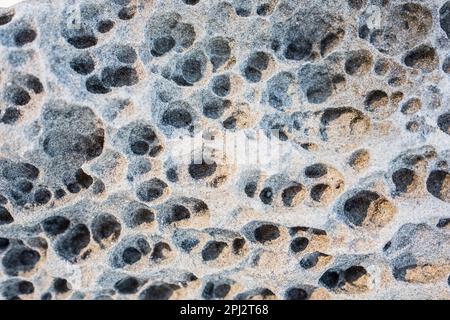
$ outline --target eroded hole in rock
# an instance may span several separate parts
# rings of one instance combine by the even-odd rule
[[[380,90],[376,90],[369,92],[366,96],[365,102],[366,108],[369,111],[373,112],[377,111],[382,110],[386,107],[389,101],[388,95],[384,91]]]
[[[284,52],[284,57],[289,60],[296,60],[298,61],[304,59],[310,55],[312,48],[312,43],[307,39],[303,36],[301,35],[291,41],[287,46]],[[325,51],[325,46],[328,44],[322,43],[322,51]],[[329,42],[329,39],[327,39],[326,42]]]
[[[97,30],[101,33],[106,33],[113,29],[114,25],[115,25],[114,21],[110,20],[101,20],[97,25]]]
[[[136,13],[136,6],[132,5],[132,6],[122,8],[119,12],[118,14],[118,18],[122,20],[128,20],[132,19],[135,15]]]
[[[133,228],[137,227],[143,224],[150,223],[154,221],[155,216],[154,212],[149,209],[145,208],[138,208],[135,210],[131,211],[128,218],[128,222],[127,222],[130,227]]]
[[[153,178],[153,179],[141,183],[137,189],[136,194],[138,198],[142,201],[149,202],[153,201],[163,196],[168,186],[165,182],[157,178]]]
[[[229,44],[228,40],[222,37],[215,37],[210,40],[208,44],[207,49],[208,55],[213,66],[214,70],[216,70],[220,67],[226,62],[227,62],[231,54],[231,48]]]
[[[391,202],[376,192],[365,190],[364,191],[360,191],[345,201],[343,208],[343,213],[349,223],[358,226],[369,224],[376,226],[382,226],[389,222],[395,213],[395,208]]]
[[[95,67],[95,63],[91,56],[87,54],[83,55],[81,55],[74,58],[70,61],[70,67],[76,72],[82,75],[87,75],[93,72]]]
[[[130,46],[122,46],[117,49],[116,54],[118,60],[123,63],[132,64],[137,61],[137,54],[134,48]]]
[[[331,187],[329,185],[325,184],[318,184],[314,186],[313,186],[310,192],[310,195],[313,200],[317,202],[327,201],[331,191]]]
[[[348,0],[347,2],[349,7],[353,9],[358,10],[362,8],[367,4],[367,0]]]
[[[307,64],[300,69],[299,74],[300,82],[300,86],[306,97],[309,103],[316,104],[320,104],[324,102],[331,96],[333,92],[333,88],[332,81],[327,68],[323,65],[311,64]]]
[[[327,288],[328,289],[332,290],[336,288],[339,285],[340,281],[340,276],[339,272],[331,270],[328,270],[320,277],[319,282],[321,284]]]
[[[293,240],[292,241],[290,245],[290,250],[291,248],[292,252],[297,253],[302,251],[305,250],[309,243],[309,241],[307,238],[303,237],[298,237]]]
[[[416,98],[410,98],[403,104],[401,108],[401,112],[404,114],[413,114],[418,112],[422,107],[422,103],[420,99]]]
[[[163,113],[161,123],[166,126],[171,126],[175,128],[183,128],[187,127],[192,124],[193,119],[191,113],[187,110],[180,108],[176,108],[168,110],[167,110]]]
[[[274,195],[273,189],[269,187],[265,187],[261,192],[259,196],[260,198],[260,199],[264,204],[269,205],[272,203]]]
[[[77,224],[61,236],[58,240],[55,247],[56,253],[64,259],[69,261],[73,261],[79,256],[83,249],[89,245],[90,241],[91,234],[88,227],[83,224]]]
[[[445,113],[443,114],[442,114],[438,117],[437,122],[439,129],[446,133],[446,134],[450,135],[450,113]]]
[[[436,69],[439,63],[439,60],[437,55],[435,49],[426,45],[422,45],[408,52],[403,61],[406,66],[419,69],[425,72],[430,72],[435,69]]]
[[[159,261],[163,260],[167,258],[167,254],[171,252],[172,250],[169,244],[168,244],[164,242],[158,242],[155,246],[152,253],[151,258],[151,259],[155,261]]]
[[[298,204],[301,200],[303,197],[304,191],[304,187],[301,185],[294,185],[283,190],[282,193],[282,200],[284,205],[287,206],[294,206]]]
[[[51,200],[52,196],[52,194],[48,189],[44,188],[39,188],[41,189],[36,190],[34,194],[34,201],[39,205],[43,205],[47,203]]]
[[[249,197],[252,198],[253,198],[257,189],[257,184],[253,182],[248,182],[250,183],[247,183],[244,189],[245,194]]]
[[[22,246],[12,248],[5,253],[2,259],[2,264],[5,271],[8,275],[12,276],[16,276],[23,272],[27,272],[32,270],[41,258],[41,255],[37,251],[27,247]]]
[[[4,225],[12,223],[14,220],[12,216],[8,210],[3,206],[0,206],[0,225]]]
[[[217,76],[212,79],[212,90],[216,95],[220,97],[224,97],[228,95],[230,92],[231,86],[230,77],[227,75],[219,75],[221,76]]]
[[[104,240],[109,238],[112,240],[116,240],[119,236],[121,232],[121,225],[117,219],[113,215],[109,214],[102,214],[96,217],[95,217],[91,225],[91,227],[93,238],[96,242],[100,243]]]
[[[27,44],[32,42],[36,39],[37,35],[37,34],[35,30],[30,28],[26,28],[18,31],[14,36],[14,41],[16,46],[21,47]]]
[[[278,227],[274,225],[270,224],[263,224],[255,229],[254,232],[254,236],[256,240],[257,241],[263,244],[274,240],[280,237],[280,232]]]
[[[108,67],[103,70],[101,76],[101,80],[103,84],[107,87],[114,87],[133,86],[139,82],[139,77],[137,72],[134,68],[125,66],[114,68]]]
[[[0,11],[0,26],[8,24],[12,20],[15,15],[15,10],[13,9],[4,9]]]
[[[300,260],[300,266],[304,269],[310,269],[315,267],[318,263],[320,258],[322,257],[326,257],[327,255],[324,254],[319,252],[315,252],[307,254]]]
[[[55,236],[62,233],[67,230],[70,224],[70,220],[64,217],[60,216],[53,216],[55,217],[51,217],[44,219],[41,223],[43,229],[47,234],[51,236]]]
[[[347,282],[352,283],[356,282],[357,281],[362,277],[367,274],[367,272],[365,268],[361,266],[352,266],[344,271],[344,277]]]
[[[175,40],[170,36],[164,36],[154,40],[153,45],[151,52],[153,56],[157,57],[162,56],[170,51],[176,44]]]
[[[91,93],[96,94],[105,94],[110,93],[111,89],[105,86],[98,76],[94,75],[96,76],[92,76],[87,79],[85,85],[86,85],[86,89]]]
[[[259,51],[250,55],[243,70],[243,74],[246,80],[251,83],[256,83],[260,81],[262,77],[263,73],[268,67],[270,60],[270,56],[267,52]]]
[[[358,171],[362,170],[368,166],[369,165],[370,157],[368,150],[363,149],[359,149],[352,153],[349,159],[349,165],[354,169]]]
[[[170,216],[171,220],[168,222],[173,222],[180,221],[185,219],[189,219],[191,215],[189,210],[185,207],[181,205],[175,205],[172,207],[171,218]]]
[[[199,3],[201,1],[199,0],[183,0],[184,3],[188,5],[195,5]]]
[[[53,287],[55,291],[56,292],[62,294],[60,293],[65,293],[70,291],[71,290],[71,286],[69,282],[66,279],[62,278],[55,278],[53,282]]]
[[[450,175],[447,171],[441,170],[433,170],[429,175],[426,182],[426,187],[429,193],[435,197],[443,201],[450,202]]]
[[[137,292],[139,288],[140,284],[138,279],[134,277],[129,276],[122,279],[118,281],[114,284],[114,289],[121,294],[133,294]]]
[[[443,62],[442,65],[442,72],[443,70],[446,74],[450,74],[450,56],[447,56]]]
[[[291,288],[287,290],[286,295],[286,299],[289,300],[307,300],[309,296],[308,292],[305,290],[301,288]]]
[[[439,17],[440,25],[442,29],[446,34],[449,39],[450,37],[450,2],[448,1],[446,2],[445,2],[439,10]]]
[[[392,175],[392,179],[395,185],[396,189],[396,191],[400,193],[404,193],[409,192],[413,190],[417,187],[417,183],[418,177],[416,173],[413,170],[405,168],[401,168],[393,173]]]
[[[222,252],[228,245],[227,243],[219,241],[209,241],[205,246],[201,252],[202,258],[205,261],[209,261],[214,260],[218,258]]]
[[[136,263],[141,259],[142,255],[142,253],[137,249],[133,247],[128,247],[123,251],[122,256],[122,258],[124,263],[130,265],[132,265]]]
[[[13,104],[19,106],[23,106],[27,104],[31,101],[31,97],[29,93],[23,88],[19,86],[11,86],[6,89],[5,96],[6,99]]]
[[[18,121],[21,115],[21,113],[19,109],[12,107],[10,107],[6,109],[1,119],[2,122],[9,125],[13,124]]]
[[[230,291],[231,287],[229,284],[225,283],[220,283],[208,282],[205,286],[202,293],[202,297],[206,299],[211,299],[215,298],[217,299],[221,299],[225,298]]]
[[[372,56],[370,52],[366,50],[360,50],[358,51],[354,51],[349,53],[347,58],[345,62],[345,70],[347,74],[352,75],[359,75],[367,73],[370,69],[372,64]]]
[[[3,139],[0,144],[0,296],[6,299],[330,299],[410,298],[445,299],[448,276],[448,234],[450,219],[445,210],[449,200],[449,166],[447,142],[450,126],[446,86],[450,70],[448,47],[450,1],[414,1],[356,0],[319,2],[286,0],[230,1],[168,0],[141,1],[131,0],[101,1],[85,0],[76,5],[48,8],[33,0],[0,12],[0,41],[2,46],[0,124]],[[213,150],[195,144],[205,131],[214,133]],[[192,150],[213,152],[200,163],[193,163]],[[370,275],[375,270],[386,270],[388,278]],[[249,155],[244,164],[233,156]]]
[[[215,162],[209,163],[203,161],[203,162],[199,164],[193,163],[189,164],[188,171],[190,175],[193,179],[198,180],[206,178],[214,174],[217,168],[217,164]]]
[[[140,293],[139,298],[141,300],[167,300],[173,295],[174,291],[178,289],[178,286],[164,283],[165,284],[157,285],[152,285],[148,287],[143,291]]]
[[[242,251],[244,247],[245,243],[246,243],[244,238],[237,238],[233,240],[232,246],[232,250],[233,254],[240,254]]]
[[[335,32],[329,32],[320,42],[320,52],[321,56],[325,56],[333,51],[339,44],[340,43],[345,32],[341,29],[339,29]]]
[[[98,41],[98,40],[95,36],[87,34],[82,34],[75,36],[66,38],[67,42],[74,47],[78,49],[85,49],[96,45]]]
[[[213,119],[217,119],[221,117],[225,111],[225,110],[229,108],[231,103],[230,100],[227,100],[217,99],[214,98],[207,101],[203,104],[203,115],[209,118]]]
[[[321,177],[327,174],[327,169],[326,165],[319,163],[318,164],[314,164],[305,168],[305,176],[309,178],[313,178],[316,179]]]

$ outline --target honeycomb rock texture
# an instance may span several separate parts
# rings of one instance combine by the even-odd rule
[[[450,0],[79,0],[28,0],[0,11],[0,299],[450,299]],[[237,160],[244,153],[247,161]]]

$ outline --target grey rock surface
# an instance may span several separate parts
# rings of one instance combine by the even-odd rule
[[[42,0],[28,0],[0,11],[0,299],[450,299],[450,1],[440,0],[316,0]]]

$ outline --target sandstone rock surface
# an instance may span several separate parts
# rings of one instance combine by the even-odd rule
[[[340,0],[28,0],[0,11],[0,299],[450,299],[450,1]]]

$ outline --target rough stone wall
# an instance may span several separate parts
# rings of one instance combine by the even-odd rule
[[[450,299],[450,103],[450,0],[401,1],[395,0],[81,0],[30,0],[0,11],[0,294],[2,299],[381,299]],[[237,148],[250,142],[273,143],[266,153],[246,150],[240,152],[252,158],[244,163],[232,159],[233,152],[220,152],[226,137],[239,137]],[[189,157],[204,153],[199,163]],[[216,141],[219,149],[207,147]]]

